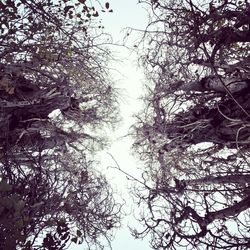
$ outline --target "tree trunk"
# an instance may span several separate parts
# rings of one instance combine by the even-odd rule
[[[234,174],[236,175],[218,176],[208,176],[201,178],[189,180],[184,181],[187,185],[204,184],[228,184],[232,183],[245,184],[249,184],[250,182],[250,174],[245,175],[241,174]]]
[[[206,220],[210,223],[215,220],[217,219],[221,219],[230,217],[231,216],[235,216],[239,215],[242,211],[244,211],[250,207],[250,196],[247,196],[246,198],[235,204],[224,209],[219,210],[214,212],[208,212],[208,214],[206,216]]]

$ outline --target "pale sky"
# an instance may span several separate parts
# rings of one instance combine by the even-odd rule
[[[142,165],[131,154],[131,148],[132,140],[128,138],[119,139],[128,133],[130,127],[134,122],[132,115],[141,110],[142,106],[142,102],[138,99],[142,94],[144,79],[143,70],[138,68],[137,63],[137,55],[126,49],[121,47],[111,48],[115,51],[115,55],[123,62],[112,64],[112,67],[118,70],[121,74],[114,74],[114,79],[118,88],[124,89],[123,96],[120,107],[123,124],[116,132],[117,141],[111,146],[111,148],[107,151],[112,154],[122,169],[131,174],[139,178],[140,178],[141,172],[136,168]],[[104,26],[108,33],[112,34],[115,43],[122,42],[126,33],[124,29],[130,27],[140,29],[144,29],[147,23],[147,14],[142,5],[138,5],[136,0],[128,0],[124,1],[120,0],[109,1],[114,13],[111,15],[106,15],[103,19]],[[133,213],[122,222],[123,228],[117,231],[115,239],[112,243],[113,250],[149,250],[149,239],[137,240],[132,237],[128,228],[127,229],[127,224],[131,226],[139,224],[133,217]],[[128,180],[120,172],[113,169],[110,169],[107,173],[107,178],[122,195],[127,201],[127,211],[131,210],[136,210],[137,207],[133,203],[131,198],[128,193],[130,191],[126,188],[129,186]],[[103,161],[104,166],[114,166],[115,164],[109,156],[104,154]],[[128,38],[130,42],[137,39],[132,33],[131,37]]]
[[[126,212],[138,209],[133,203],[127,188],[130,185],[126,177],[116,170],[109,168],[116,165],[111,158],[106,152],[111,153],[122,169],[140,179],[141,172],[136,168],[143,165],[131,155],[131,148],[132,140],[128,138],[120,139],[129,132],[130,126],[134,123],[133,114],[137,113],[142,107],[142,103],[138,99],[142,94],[144,80],[143,70],[138,68],[137,63],[137,58],[136,54],[121,46],[111,46],[115,56],[120,62],[114,62],[109,66],[114,69],[112,76],[117,88],[121,89],[121,93],[120,108],[123,121],[116,131],[112,131],[112,137],[115,139],[111,147],[102,153],[101,162],[103,170],[106,172],[106,176],[112,186],[127,202],[125,208]],[[102,22],[106,32],[112,35],[114,43],[121,44],[126,33],[124,29],[130,27],[144,30],[147,23],[147,14],[142,5],[137,4],[137,0],[110,0],[109,3],[114,12],[102,15]],[[112,243],[112,250],[150,250],[149,243],[149,239],[139,240],[135,240],[131,235],[127,225],[138,225],[132,214],[125,218],[122,222],[123,227],[115,233],[115,239]],[[71,244],[70,250],[84,249],[82,247]],[[130,41],[136,40],[136,36],[131,35]]]

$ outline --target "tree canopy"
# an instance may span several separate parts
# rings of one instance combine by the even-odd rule
[[[138,46],[140,61],[150,82],[147,86],[147,93],[144,98],[145,108],[143,114],[138,115],[138,121],[134,128],[134,149],[145,164],[145,175],[152,186],[144,182],[144,191],[135,193],[142,208],[141,221],[146,228],[143,232],[133,231],[136,238],[151,234],[151,245],[155,249],[249,249],[249,167],[250,76],[249,59],[250,5],[248,1],[221,0],[215,1],[201,1],[179,0],[171,1],[157,0],[155,1],[140,1],[148,7],[150,15],[150,21]]]
[[[88,1],[36,1],[24,0],[16,1],[9,0],[0,2],[0,123],[2,132],[0,136],[0,242],[1,249],[64,249],[71,243],[83,243],[87,249],[102,248],[103,238],[109,241],[112,237],[112,229],[119,226],[120,214],[120,205],[114,201],[112,191],[104,176],[97,172],[93,155],[106,144],[106,139],[99,134],[98,129],[108,125],[114,126],[118,112],[116,92],[109,75],[107,64],[110,57],[109,51],[104,45],[110,38],[103,33],[103,28],[98,17],[100,12],[111,12],[109,4],[97,3],[95,7]]]

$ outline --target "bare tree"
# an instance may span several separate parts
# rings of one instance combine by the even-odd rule
[[[25,136],[39,132],[46,123],[53,127],[58,127],[64,123],[73,123],[78,131],[82,130],[82,124],[91,125],[96,127],[103,122],[111,124],[116,118],[116,93],[108,76],[107,65],[110,52],[99,43],[107,42],[108,37],[102,34],[102,29],[95,26],[95,18],[99,15],[93,6],[89,6],[85,3],[81,3],[70,5],[65,1],[58,5],[53,4],[49,1],[22,1],[18,2],[10,1],[6,6],[3,2],[1,15],[3,20],[2,25],[1,46],[0,77],[1,99],[0,106],[2,111],[1,119],[4,129],[2,137],[2,145],[5,141],[12,146],[21,138],[26,127]],[[55,110],[59,110],[61,114],[60,124],[53,124],[48,115]]]
[[[150,22],[138,47],[142,64],[150,82],[147,86],[148,90],[144,99],[146,107],[143,114],[138,116],[138,121],[134,128],[134,148],[138,155],[145,163],[145,175],[150,176],[148,181],[152,186],[144,185],[144,191],[135,192],[142,209],[141,219],[146,229],[142,232],[133,231],[136,237],[143,237],[150,232],[152,236],[151,245],[155,249],[249,249],[249,234],[247,230],[249,226],[249,124],[250,117],[249,102],[249,86],[250,82],[249,71],[249,5],[248,1],[160,1],[141,1],[149,6]]]
[[[11,155],[9,151],[5,156],[0,166],[2,179],[0,183],[1,197],[1,214],[0,219],[1,235],[1,246],[3,249],[20,247],[23,249],[63,249],[68,246],[71,242],[81,243],[88,249],[93,249],[93,247],[102,247],[105,238],[109,244],[112,237],[112,229],[119,227],[120,215],[120,205],[113,200],[112,191],[104,176],[96,172],[93,168],[93,163],[87,159],[84,153],[76,155],[72,151],[64,152],[55,152],[51,153],[43,149],[40,153],[35,153],[24,151],[22,155]],[[101,242],[100,237],[105,237]]]
[[[0,214],[0,249],[64,249],[72,242],[84,244],[87,249],[103,248],[102,236],[109,242],[112,237],[112,229],[119,226],[120,214],[120,205],[114,202],[112,190],[104,177],[93,168],[94,162],[92,158],[95,152],[106,145],[107,139],[99,135],[98,130],[104,126],[114,126],[118,114],[116,92],[110,79],[107,64],[111,54],[104,44],[110,41],[110,37],[104,34],[98,18],[100,11],[112,11],[107,3],[103,6],[99,2],[95,7],[85,1],[70,2],[65,0],[57,2],[48,0],[40,1],[21,0],[17,1],[9,0],[0,2],[0,124],[2,132],[0,136],[0,191],[1,195]]]

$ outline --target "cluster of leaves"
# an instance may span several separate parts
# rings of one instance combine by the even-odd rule
[[[200,77],[211,72],[211,66],[217,69],[233,70],[238,66],[246,67],[246,61],[248,60],[249,40],[249,5],[248,1],[226,1],[222,0],[197,2],[181,0],[179,1],[168,1],[160,0],[158,1],[141,1],[150,6],[152,15],[152,20],[147,27],[142,46],[141,47],[146,52],[141,59],[144,64],[149,77],[152,78],[162,77],[166,73],[171,72],[168,81],[172,78],[178,78],[174,80],[188,81],[197,78],[197,72]],[[232,67],[229,69],[228,64]]]
[[[8,0],[6,1],[2,1],[0,4],[3,16],[1,18],[1,25],[0,29],[2,34],[6,32],[6,27],[10,34],[14,35],[22,29],[24,33],[30,32],[35,33],[39,30],[43,29],[42,27],[47,21],[52,22],[60,30],[62,25],[65,25],[65,18],[68,26],[73,22],[78,25],[78,28],[86,32],[86,25],[94,18],[99,16],[99,11],[86,0],[78,0],[73,3],[67,0],[60,0],[56,2],[51,1],[38,1],[20,0],[16,1],[12,0]],[[106,2],[103,8],[100,2],[98,8],[100,8],[102,12],[113,12],[108,2]],[[23,17],[22,12],[26,13],[25,14],[25,18],[27,22],[22,22]]]
[[[135,127],[135,138],[134,149],[145,163],[148,182],[144,181],[144,191],[135,192],[142,207],[141,221],[146,229],[142,232],[133,231],[136,237],[144,237],[148,234],[152,235],[151,245],[155,249],[176,249],[183,247],[187,249],[249,249],[249,243],[249,181],[249,127],[250,117],[249,100],[250,94],[249,41],[250,23],[249,17],[250,5],[248,1],[213,0],[205,1],[180,0],[174,1],[157,0],[155,1],[141,1],[149,6],[151,13],[151,18],[138,48],[142,54],[140,60],[151,83],[147,85],[149,94],[144,98],[146,108],[143,115],[138,116],[138,121]],[[152,188],[145,184],[154,182]]]
[[[71,242],[85,244],[87,249],[102,248],[99,237],[104,237],[108,242],[112,236],[112,229],[118,226],[120,205],[114,202],[112,190],[103,176],[94,171],[92,157],[96,151],[106,145],[105,139],[97,134],[99,128],[108,125],[114,125],[117,120],[117,103],[115,90],[108,76],[107,64],[110,57],[109,51],[101,45],[109,39],[99,27],[97,8],[87,1],[53,1],[49,0],[37,1],[22,0],[18,1],[8,0],[0,2],[0,124],[2,132],[0,138],[0,194],[1,198],[0,211],[0,249],[7,249],[65,249]],[[107,2],[104,6],[98,5],[101,10],[112,11]]]

